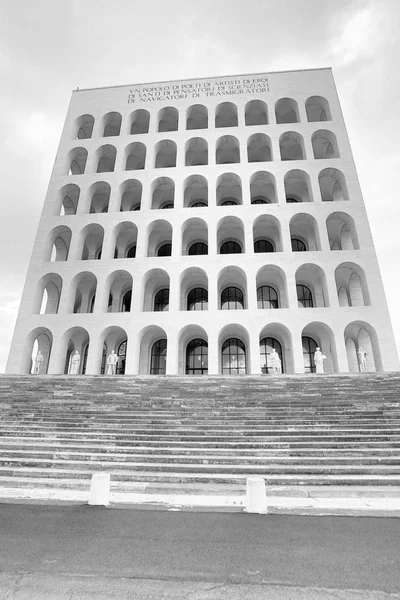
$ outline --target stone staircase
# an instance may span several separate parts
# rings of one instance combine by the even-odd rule
[[[243,493],[247,475],[262,475],[269,486],[400,486],[400,373],[351,375],[309,376],[184,377],[0,376],[0,488],[41,488],[89,490],[91,473],[102,471],[111,473],[112,492],[176,493]]]

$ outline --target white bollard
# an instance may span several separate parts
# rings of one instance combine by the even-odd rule
[[[92,475],[91,483],[90,494],[88,505],[100,505],[105,506],[109,505],[110,491],[110,474],[106,473],[96,473]]]
[[[265,481],[263,477],[253,476],[246,479],[246,503],[245,512],[252,513],[266,513],[267,509],[266,492]]]

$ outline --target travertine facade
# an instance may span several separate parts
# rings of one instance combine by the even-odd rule
[[[120,355],[117,372],[135,374],[272,373],[271,351],[276,348],[284,373],[300,373],[314,370],[313,355],[317,344],[326,356],[325,372],[360,371],[360,347],[366,351],[366,370],[397,370],[399,365],[375,252],[331,69],[318,69],[74,91],[72,96],[38,230],[7,367],[7,373],[30,373],[38,347],[44,355],[40,373],[60,374],[71,370],[71,356],[77,349],[81,356],[80,373],[97,374],[107,371],[104,358],[114,349]]]

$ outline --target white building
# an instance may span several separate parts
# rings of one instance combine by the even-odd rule
[[[40,373],[61,374],[70,370],[72,352],[80,351],[80,373],[97,374],[104,372],[105,357],[114,349],[119,355],[118,372],[131,374],[266,373],[272,346],[281,354],[283,373],[303,373],[314,369],[312,356],[318,344],[326,356],[325,372],[357,372],[360,368],[357,351],[361,346],[366,352],[367,370],[398,370],[399,364],[372,238],[331,69],[295,71],[81,90],[73,92],[49,186],[23,294],[7,368],[7,373],[31,373],[38,347],[44,356]]]

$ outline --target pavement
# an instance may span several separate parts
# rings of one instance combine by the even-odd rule
[[[396,518],[324,517],[216,512],[181,512],[165,510],[122,510],[82,505],[58,506],[2,503],[0,509],[0,600],[229,600],[326,600],[379,600],[400,599],[400,520]]]

